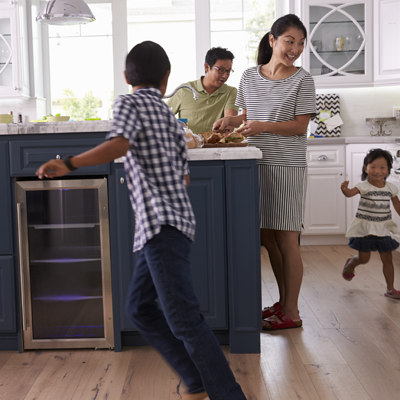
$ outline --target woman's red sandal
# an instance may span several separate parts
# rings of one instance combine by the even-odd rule
[[[270,311],[268,306],[262,310],[262,317],[263,319],[268,318],[274,315],[276,312],[281,310],[282,309],[282,305],[278,302],[276,302],[273,306],[275,311]]]
[[[292,320],[286,315],[280,311],[279,311],[274,314],[277,317],[282,321],[280,322],[273,318],[266,319],[266,321],[271,325],[269,326],[264,326],[263,324],[262,330],[265,331],[288,329],[298,328],[302,327],[302,321],[294,321]]]

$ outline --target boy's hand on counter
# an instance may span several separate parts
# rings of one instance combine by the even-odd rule
[[[71,172],[69,168],[68,168],[63,160],[60,160],[54,159],[45,163],[41,166],[40,166],[36,172],[36,175],[40,178],[38,179],[43,179],[43,177],[51,178],[58,177],[66,175],[70,172]]]

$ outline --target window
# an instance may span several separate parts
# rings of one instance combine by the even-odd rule
[[[233,68],[235,73],[230,76],[228,84],[232,86],[238,87],[241,75],[247,68],[256,65],[257,51],[258,45],[261,39],[269,30],[275,19],[275,0],[210,0],[211,36],[211,47],[218,46],[224,47],[231,51],[234,55]]]
[[[104,3],[100,4],[88,4],[96,18],[95,22],[83,25],[58,26],[54,25],[49,26],[49,52],[50,66],[51,114],[61,113],[63,115],[70,115],[72,119],[79,120],[93,118],[109,119],[114,100],[113,85],[113,56],[112,33],[112,20],[111,3]]]
[[[171,63],[171,72],[168,84],[167,93],[171,92],[175,87],[182,83],[196,79],[195,62],[196,57],[195,40],[195,0],[184,0],[180,1],[166,0],[128,0],[127,5],[128,41],[128,51],[135,45],[146,40],[150,40],[155,42],[162,46],[168,55]]]
[[[211,47],[218,46],[228,48],[235,56],[233,67],[235,73],[231,75],[228,84],[238,86],[242,72],[246,69],[255,64],[256,52],[259,40],[269,29],[275,19],[275,15],[280,16],[284,12],[294,12],[294,6],[299,0],[128,0],[115,1],[106,0],[86,0],[97,20],[86,25],[66,26],[49,26],[49,46],[48,53],[44,50],[44,64],[50,72],[44,75],[46,95],[51,97],[51,104],[46,107],[53,114],[60,112],[64,115],[69,114],[75,119],[94,118],[108,119],[112,117],[112,107],[115,96],[129,92],[123,76],[126,53],[136,44],[146,40],[158,42],[166,51],[171,61],[171,72],[167,92],[171,92],[179,84],[197,79],[204,70],[203,66],[206,51]]]

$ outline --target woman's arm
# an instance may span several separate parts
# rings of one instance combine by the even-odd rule
[[[246,121],[245,125],[236,131],[240,133],[245,136],[254,136],[264,132],[272,133],[277,134],[283,136],[297,136],[305,134],[312,114],[302,115],[296,116],[294,120],[282,122],[263,122],[259,121],[251,120]]]

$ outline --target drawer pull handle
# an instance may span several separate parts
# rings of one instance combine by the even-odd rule
[[[326,155],[322,155],[318,157],[318,161],[328,161],[328,157]]]
[[[396,173],[394,174],[400,174],[400,169],[396,169],[394,172]]]
[[[123,184],[124,184],[125,181],[123,177],[120,178],[120,183]]]
[[[56,159],[59,160],[61,159],[60,155],[56,155]]]

